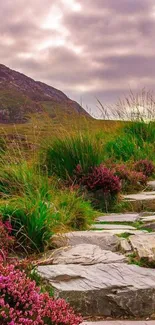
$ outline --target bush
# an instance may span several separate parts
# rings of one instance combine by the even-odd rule
[[[136,191],[140,190],[146,186],[147,182],[147,178],[142,172],[132,171],[134,170],[129,170],[127,166],[126,165],[122,165],[116,164],[113,168],[112,170],[115,175],[118,176],[121,181],[122,187],[123,192],[128,192],[132,193],[135,191]]]
[[[119,178],[112,173],[109,169],[102,165],[98,166],[90,169],[89,173],[85,175],[80,166],[77,166],[76,171],[76,179],[78,183],[86,189],[88,196],[92,201],[96,208],[101,208],[102,210],[109,209],[111,205],[113,205],[116,198],[121,189],[121,186]]]
[[[80,164],[85,173],[92,167],[99,165],[102,161],[102,148],[99,144],[99,140],[95,139],[95,138],[84,135],[79,135],[79,136],[62,139],[58,139],[53,142],[47,149],[43,154],[45,158],[44,164],[47,168],[49,175],[52,175],[53,173],[62,179],[68,179],[72,178],[75,169],[78,164]]]
[[[73,309],[62,299],[55,300],[49,297],[48,293],[41,293],[39,287],[36,286],[35,282],[26,277],[26,275],[24,272],[17,269],[12,265],[7,265],[5,268],[1,263],[0,268],[0,320],[1,324],[6,325],[42,325],[46,324],[53,325],[77,325],[82,322],[82,318],[74,313]]]
[[[150,161],[146,159],[145,160],[141,160],[136,162],[134,166],[135,170],[139,172],[141,172],[148,177],[153,175],[153,174],[155,170],[154,163],[153,165],[152,161]]]

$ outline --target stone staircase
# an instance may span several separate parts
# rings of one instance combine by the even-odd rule
[[[100,317],[104,319],[103,325],[131,325],[136,323],[132,322],[118,321],[106,323],[106,318],[111,319],[135,318],[136,319],[155,319],[155,271],[154,267],[155,263],[155,213],[150,211],[150,201],[152,201],[151,206],[155,206],[155,191],[136,194],[124,197],[125,200],[131,200],[132,204],[138,203],[138,207],[144,207],[144,201],[147,201],[145,206],[140,213],[137,208],[134,213],[108,214],[98,217],[95,221],[90,230],[68,233],[61,235],[55,235],[53,241],[57,247],[56,251],[49,252],[47,257],[40,259],[38,269],[39,274],[51,284],[54,290],[55,297],[63,297],[74,307],[76,311],[81,312],[84,317]],[[139,324],[155,325],[155,320],[147,322],[141,320]],[[147,267],[139,266],[142,262],[148,263]],[[149,212],[144,212],[147,208]]]

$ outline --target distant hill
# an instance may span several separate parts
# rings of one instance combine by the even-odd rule
[[[48,107],[48,112],[50,116],[53,116],[55,108],[70,114],[73,113],[77,113],[81,115],[88,115],[84,109],[76,102],[67,97],[64,93],[57,89],[39,81],[36,81],[19,72],[12,70],[4,65],[0,63],[0,123],[22,123],[26,122],[30,114],[39,113],[43,113],[45,107],[44,103],[49,103]]]

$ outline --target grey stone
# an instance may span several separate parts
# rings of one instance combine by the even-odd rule
[[[127,239],[124,238],[120,238],[120,250],[125,253],[130,253],[132,250],[132,248],[130,244]]]
[[[120,229],[125,231],[132,230],[136,230],[136,228],[132,226],[127,225],[115,224],[93,224],[91,228],[96,229],[100,229],[111,230]]]
[[[105,250],[101,249],[100,247],[96,245],[86,244],[81,244],[74,246],[56,250],[53,254],[52,259],[52,263],[55,264],[73,264],[90,265],[102,263],[108,264],[111,263],[120,263],[125,261],[126,259],[124,255],[118,254]]]
[[[98,230],[99,229],[95,230],[94,228],[94,232],[98,231],[99,233],[99,231],[103,234],[119,235],[124,234],[122,233],[127,233],[132,235],[133,234],[140,234],[147,233],[147,230],[138,230],[134,229],[136,230],[124,229],[112,229]]]
[[[144,222],[144,224],[140,227],[141,229],[144,228],[147,230],[155,231],[155,222]]]
[[[103,216],[98,217],[96,220],[96,222],[134,222],[140,219],[138,218],[140,217],[138,213],[123,213],[121,214],[111,214]]]
[[[150,189],[155,190],[155,180],[151,180],[153,181],[148,181],[148,183],[147,184]]]
[[[92,322],[85,322],[81,324],[84,325],[155,325],[155,321],[154,320],[150,321],[152,320],[145,321],[147,320],[139,320],[141,321],[133,320],[116,320],[112,321],[108,320],[110,321],[102,320],[104,321]]]
[[[143,192],[135,194],[124,195],[124,201],[128,202],[128,209],[133,211],[140,212],[146,210],[146,209],[151,211],[155,209],[155,191],[150,191],[152,192]]]
[[[155,221],[155,215],[151,216],[143,217],[142,216],[140,220],[144,222],[146,221],[147,222],[151,221]]]
[[[146,233],[142,235],[134,235],[129,237],[129,241],[131,245],[134,250],[138,255],[139,258],[146,258],[150,261],[155,261],[155,233]]]
[[[149,192],[142,192],[135,194],[129,194],[124,196],[125,199],[129,201],[137,201],[150,200],[154,199],[155,201],[155,191],[150,191],[152,192],[147,191]]]
[[[77,231],[79,232],[74,232],[66,233],[62,236],[61,234],[55,235],[52,237],[52,241],[54,245],[59,248],[59,247],[68,246],[74,246],[80,244],[88,244],[97,245],[101,248],[105,250],[116,251],[118,250],[119,242],[119,240],[117,236],[111,233],[107,233],[100,231]]]
[[[65,299],[73,306],[76,311],[81,312],[83,316],[97,316],[120,317],[126,315],[134,317],[148,317],[155,312],[155,271],[151,269],[142,268],[135,265],[130,265],[123,263],[114,263],[110,264],[99,264],[86,266],[78,265],[62,265],[38,266],[38,272],[41,277],[49,281],[53,288],[55,293],[55,297],[61,297]]]

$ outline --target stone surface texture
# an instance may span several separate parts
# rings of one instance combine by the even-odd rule
[[[110,264],[99,264],[86,266],[80,265],[62,265],[38,266],[38,272],[43,278],[48,280],[53,287],[55,292],[55,297],[63,297],[74,307],[76,311],[82,312],[83,316],[100,316],[119,317],[123,316],[142,317],[152,315],[155,311],[155,271],[153,270],[142,268],[135,265],[130,265],[123,263],[112,263]]]
[[[101,249],[98,245],[84,244],[74,246],[56,250],[53,255],[53,264],[71,264],[88,265],[92,265],[102,263],[106,264],[113,263],[120,263],[125,261],[126,259],[124,255],[113,253],[115,252],[108,251]]]
[[[64,236],[60,235],[56,235],[52,237],[52,240],[55,245],[59,248],[59,247],[68,246],[74,246],[80,244],[87,244],[98,245],[100,248],[114,252],[118,250],[119,242],[119,238],[115,235],[112,233],[107,233],[100,231],[77,231],[79,232],[74,232],[66,233]]]
[[[138,213],[125,213],[119,214],[115,213],[117,214],[108,214],[110,215],[106,214],[105,216],[101,216],[96,219],[96,222],[134,222],[138,220],[139,220],[140,216]]]
[[[138,255],[139,258],[146,258],[150,261],[155,261],[155,233],[146,233],[142,235],[134,235],[129,237],[129,241],[131,245],[134,250]]]
[[[84,325],[155,325],[155,320],[139,320],[141,321],[133,320],[116,320],[112,321],[110,320],[108,321],[104,320],[106,321],[102,320],[104,321],[92,322],[85,322],[81,324]]]
[[[98,229],[113,230],[115,230],[120,229],[125,231],[130,230],[136,230],[136,228],[132,226],[119,224],[120,225],[116,224],[93,224],[92,227],[94,230],[95,228]]]

